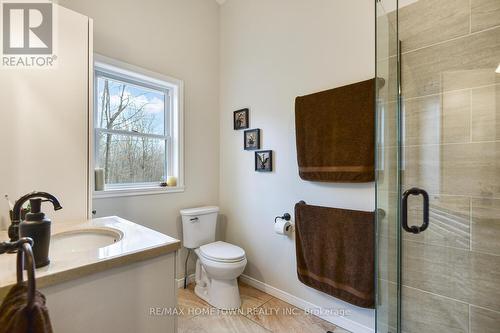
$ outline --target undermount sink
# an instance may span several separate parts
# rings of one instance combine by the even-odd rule
[[[87,251],[95,249],[95,250],[114,244],[122,239],[123,235],[120,231],[107,228],[91,228],[87,229],[82,229],[63,232],[52,235],[50,246],[50,256],[71,252],[78,252]]]

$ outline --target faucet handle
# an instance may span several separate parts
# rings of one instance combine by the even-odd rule
[[[15,242],[15,241],[19,240],[19,222],[17,221],[11,221],[13,222],[9,225],[8,232],[8,236],[11,242]]]

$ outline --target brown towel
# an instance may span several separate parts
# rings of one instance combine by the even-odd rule
[[[295,109],[296,142],[299,174],[302,179],[311,181],[334,182],[369,182],[374,181],[375,151],[375,79],[353,84],[309,95],[296,98]]]
[[[36,290],[34,306],[30,311],[27,307],[28,297],[28,289],[25,284],[12,287],[0,307],[0,333],[53,333],[46,305],[45,296]]]
[[[306,205],[302,202],[295,205],[297,271],[299,280],[304,284],[350,303],[361,307],[374,308],[374,286],[375,282],[374,269],[374,213]]]

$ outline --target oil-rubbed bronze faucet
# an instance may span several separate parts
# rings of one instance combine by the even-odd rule
[[[46,192],[40,192],[34,191],[23,196],[16,201],[13,208],[12,213],[12,219],[11,224],[8,229],[8,235],[11,242],[19,241],[19,225],[21,222],[21,211],[22,207],[27,200],[35,198],[44,198],[53,204],[54,210],[58,210],[62,209],[62,207],[57,199],[52,195]]]

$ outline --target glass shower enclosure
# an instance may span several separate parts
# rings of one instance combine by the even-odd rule
[[[500,332],[500,0],[376,0],[377,148],[377,279],[376,332],[430,333],[439,332],[487,333]]]

